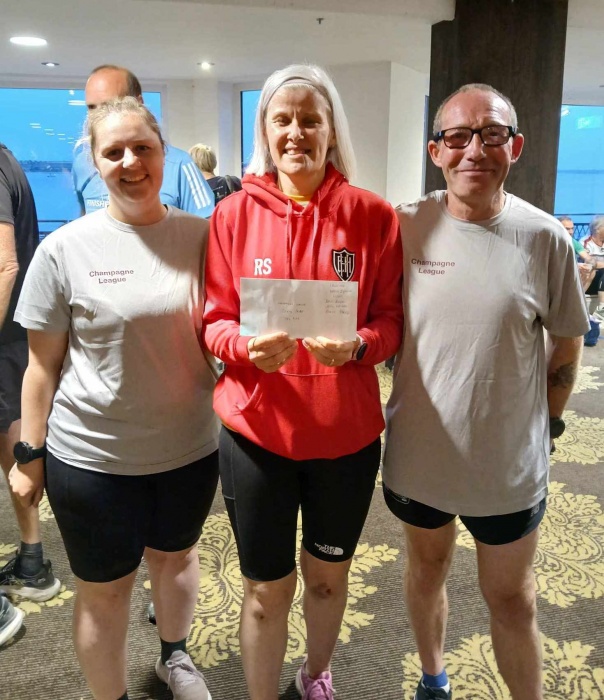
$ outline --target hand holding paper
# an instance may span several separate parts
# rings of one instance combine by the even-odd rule
[[[279,332],[268,335],[263,335],[251,338],[248,344],[248,354],[251,361],[260,369],[268,373],[275,372],[290,359],[294,356],[298,348],[297,342],[288,337],[287,333]]]

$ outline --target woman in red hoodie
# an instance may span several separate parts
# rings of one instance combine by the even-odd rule
[[[255,124],[255,150],[240,191],[221,202],[213,215],[207,259],[204,334],[207,347],[227,367],[216,388],[214,406],[224,425],[220,445],[220,465],[223,493],[238,545],[244,588],[240,635],[244,671],[252,700],[277,700],[280,674],[288,639],[287,618],[296,587],[296,526],[300,508],[303,532],[300,565],[305,584],[304,601],[308,655],[296,678],[297,690],[307,700],[333,700],[330,663],[346,604],[348,570],[369,508],[380,459],[380,434],[384,426],[375,365],[396,353],[401,340],[403,319],[401,297],[402,249],[396,216],[389,204],[376,195],[349,185],[355,163],[347,122],[336,87],[321,68],[294,64],[269,76],[261,93]],[[323,337],[295,339],[282,332],[251,337],[240,334],[240,278],[300,279],[358,282],[357,338],[347,342]]]

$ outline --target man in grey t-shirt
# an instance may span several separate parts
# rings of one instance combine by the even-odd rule
[[[384,461],[384,494],[390,510],[404,522],[408,557],[406,580],[407,605],[423,669],[415,700],[448,700],[452,695],[443,660],[447,607],[445,583],[456,540],[455,515],[459,515],[476,542],[480,586],[490,611],[493,645],[499,669],[514,700],[543,700],[540,642],[535,614],[536,602],[533,568],[540,522],[545,510],[551,440],[565,430],[561,416],[575,380],[584,334],[589,326],[572,247],[562,225],[552,217],[502,189],[510,167],[521,155],[524,139],[517,129],[516,113],[510,101],[488,85],[464,85],[445,100],[437,112],[429,152],[434,163],[442,169],[448,188],[398,209],[404,248],[405,270],[403,294],[406,313],[404,342],[395,367],[393,392],[387,408],[387,440]],[[544,329],[549,333],[554,349],[548,361],[545,354]]]

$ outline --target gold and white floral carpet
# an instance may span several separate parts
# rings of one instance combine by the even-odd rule
[[[546,700],[604,700],[604,342],[596,348],[585,348],[584,364],[567,419],[568,430],[559,441],[552,466],[550,495],[536,566],[545,673]],[[401,574],[404,555],[399,524],[386,510],[378,483],[374,501],[351,571],[349,601],[333,666],[334,678],[339,700],[411,700],[420,671],[401,595]],[[65,584],[58,598],[43,604],[21,603],[26,615],[24,627],[12,643],[0,649],[0,700],[90,700],[72,648],[70,620],[73,606],[73,581],[52,513],[45,501],[41,511],[45,554],[52,559],[56,573]],[[236,547],[221,498],[217,497],[198,548],[203,569],[196,615],[189,643],[190,653],[206,677],[214,700],[246,700],[237,630],[241,593]],[[489,635],[488,616],[478,591],[473,545],[468,533],[460,529],[457,552],[450,580],[450,615],[446,657],[456,700],[510,700],[496,668]],[[167,700],[171,696],[156,678],[153,669],[159,646],[155,628],[145,621],[145,609],[149,598],[147,577],[143,564],[133,599],[130,639],[130,699]],[[292,680],[306,650],[299,589],[290,618],[290,635],[283,675],[281,700],[298,698]],[[0,486],[0,565],[10,557],[17,538],[5,485]],[[388,397],[390,374],[380,369],[383,397]]]

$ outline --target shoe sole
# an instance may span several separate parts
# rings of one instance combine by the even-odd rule
[[[4,629],[0,630],[0,646],[4,644],[12,638],[20,629],[23,623],[24,618],[24,614],[22,610],[15,608],[16,615],[13,619]]]
[[[301,669],[299,669],[296,675],[295,680],[295,686],[297,691],[301,698],[302,697],[304,696],[304,690],[301,679]]]
[[[0,593],[4,593],[10,597],[14,596],[26,599],[35,602],[44,602],[49,600],[55,596],[59,591],[61,587],[61,582],[56,578],[54,582],[50,587],[42,589],[24,586],[0,586]]]

